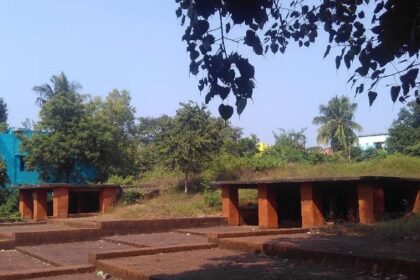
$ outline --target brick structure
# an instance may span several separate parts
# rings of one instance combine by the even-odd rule
[[[279,223],[278,219],[277,206],[277,189],[268,187],[268,185],[264,184],[259,184],[258,187],[258,212],[259,226],[263,228],[271,228],[269,229],[278,228]]]
[[[238,206],[238,188],[253,188],[258,189],[258,225],[262,228],[278,228],[282,216],[295,217],[295,224],[300,224],[305,228],[320,226],[326,221],[347,220],[367,224],[380,220],[385,212],[420,212],[420,178],[383,177],[379,176],[365,176],[359,177],[310,178],[273,180],[237,181],[222,181],[214,184],[221,186],[222,192],[222,207],[223,216],[227,218],[230,225],[238,225],[246,219],[241,219],[241,213]],[[283,215],[287,211],[296,211],[295,215]],[[290,200],[284,199],[286,195],[290,195]],[[288,207],[280,207],[286,202]],[[299,192],[290,192],[297,189]],[[279,201],[283,202],[279,206]]]
[[[118,191],[120,191],[116,188],[105,188],[100,192],[99,201],[99,211],[102,213],[104,213],[112,206],[116,199]]]
[[[33,219],[36,221],[43,221],[47,219],[47,190],[45,189],[39,189],[33,193]]]
[[[238,189],[237,187],[233,187],[227,186],[222,185],[221,190],[222,188],[222,210],[223,216],[228,218],[228,223],[231,225],[236,225],[236,226],[240,225],[240,218],[238,200]]]
[[[58,187],[53,189],[53,217],[56,218],[68,218],[69,213],[68,208],[69,210],[69,192],[68,188],[62,187]]]
[[[68,218],[71,213],[71,209],[75,209],[73,214],[78,214],[87,210],[89,212],[97,212],[104,213],[110,208],[115,201],[120,190],[120,186],[114,185],[84,185],[62,184],[45,184],[41,185],[25,186],[19,188],[19,209],[21,217],[26,220],[45,221],[50,215],[54,218]],[[48,205],[47,201],[48,193],[51,193],[53,197],[52,206],[52,213],[48,213]],[[96,195],[97,200],[93,199]],[[97,205],[97,207],[91,205]]]
[[[322,198],[320,194],[315,191],[313,184],[309,183],[303,183],[300,185],[301,203],[301,207],[302,227],[307,228],[318,226],[323,224],[324,218],[321,210],[322,208]]]
[[[32,219],[33,217],[33,202],[32,191],[28,190],[21,190],[19,194],[19,212],[21,213],[21,217],[24,219]]]

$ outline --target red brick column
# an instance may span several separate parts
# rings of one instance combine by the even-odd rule
[[[68,188],[62,187],[57,187],[53,189],[53,196],[54,194],[53,201],[53,216],[56,218],[68,218],[69,214],[68,212],[69,208],[69,192]]]
[[[381,219],[383,215],[385,212],[384,193],[383,187],[381,186],[375,186],[373,190],[373,194],[374,212],[374,217],[376,221]]]
[[[113,204],[116,200],[118,189],[116,188],[111,188],[104,187],[101,191],[99,197],[99,210],[101,213],[105,213]]]
[[[223,216],[228,218],[228,221],[229,225],[239,226],[240,224],[240,216],[238,202],[238,188],[236,187],[231,187],[224,185],[221,186],[222,194],[222,210]]]
[[[301,205],[302,227],[307,228],[318,226],[323,224],[324,218],[322,212],[322,200],[321,193],[317,192],[314,188],[313,184],[309,183],[302,183],[300,187],[301,201]]]
[[[358,202],[359,222],[362,224],[366,224],[375,222],[374,199],[374,187],[371,185],[367,183],[359,183],[357,187]]]
[[[269,186],[265,184],[258,185],[258,222],[260,227],[265,228],[278,228],[279,223],[278,222],[278,218],[277,195],[277,189],[273,186]]]
[[[36,221],[43,221],[47,219],[47,190],[45,189],[35,189],[33,193],[33,219]]]
[[[19,190],[19,209],[20,215],[22,219],[29,219],[29,220],[33,218],[33,202],[32,191],[30,190]]]
[[[412,213],[420,213],[420,189],[418,188],[416,192],[416,194],[414,200],[412,211]]]

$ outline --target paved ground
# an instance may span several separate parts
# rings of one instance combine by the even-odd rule
[[[235,238],[235,241],[246,242],[253,244],[272,243],[279,244],[291,247],[339,252],[347,254],[353,254],[377,257],[377,256],[397,258],[408,260],[415,260],[420,261],[420,241],[415,242],[402,240],[393,242],[381,240],[374,240],[365,238],[342,236],[337,236],[317,234],[306,234],[278,235],[256,236]]]
[[[2,226],[0,228],[0,234],[3,233],[7,234],[15,232],[34,232],[51,231],[70,230],[75,228],[63,225],[45,224],[35,224],[33,225],[22,225]]]
[[[259,280],[289,279],[358,279],[358,274],[354,271],[314,265],[302,264],[295,261],[284,259],[274,258],[219,249],[211,249],[207,250],[201,250],[144,256],[122,258],[100,261],[104,264],[129,270],[140,279],[141,275],[161,280],[176,280],[180,279],[185,280],[195,279],[206,280],[223,279],[236,280],[261,279]]]
[[[218,233],[233,233],[240,232],[259,231],[263,231],[265,230],[258,228],[260,227],[252,226],[239,226],[241,227],[235,226],[220,226],[218,227],[197,228],[184,229],[176,230],[179,232],[191,233],[204,235]]]
[[[46,277],[36,278],[36,280],[100,280],[103,278],[99,278],[96,274],[97,273],[86,273],[82,274],[76,274],[70,275],[56,276]]]
[[[144,234],[136,234],[116,236],[105,238],[105,240],[140,247],[146,247],[144,246],[153,247],[164,247],[181,245],[204,244],[208,244],[207,237],[194,235],[183,233],[168,232],[166,233]]]
[[[19,247],[19,250],[23,251],[35,256],[38,256],[42,259],[50,260],[57,264],[63,265],[76,264],[88,264],[88,255],[91,253],[96,253],[100,252],[116,250],[120,250],[126,248],[132,248],[131,246],[99,240],[99,241],[78,242],[55,244],[51,244],[32,246]]]
[[[49,265],[34,258],[25,255],[15,250],[2,250],[0,253],[0,274],[20,271],[23,270],[28,270],[42,268],[48,268]]]

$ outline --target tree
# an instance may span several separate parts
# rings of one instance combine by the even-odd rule
[[[36,105],[43,106],[49,99],[58,94],[76,93],[83,88],[78,82],[70,82],[62,71],[59,75],[53,75],[50,79],[51,85],[46,83],[39,86],[34,86],[32,90],[39,94],[36,100]]]
[[[41,178],[46,181],[65,182],[69,182],[72,176],[78,177],[76,168],[76,164],[82,160],[83,149],[80,149],[80,144],[78,140],[79,124],[84,116],[85,112],[85,108],[83,103],[84,97],[74,92],[59,92],[48,99],[48,102],[44,102],[40,112],[40,121],[36,124],[35,134],[28,138],[23,139],[22,144],[22,149],[28,152],[28,164],[37,168],[40,172]]]
[[[420,156],[420,105],[416,104],[416,102],[409,102],[406,108],[402,108],[399,113],[397,119],[393,123],[389,130],[389,136],[387,140],[387,150],[392,153],[397,152],[411,155],[416,156]]]
[[[135,165],[137,144],[135,120],[135,109],[131,104],[131,98],[129,92],[125,90],[120,90],[113,89],[104,100],[98,97],[95,98],[86,104],[86,115],[79,125],[79,130],[76,136],[80,145],[79,149],[83,150],[83,161],[88,162],[97,168],[97,179],[104,182],[111,175],[115,175],[123,177],[134,175],[136,171]]]
[[[238,51],[228,51],[229,44],[243,44],[252,49],[255,54],[262,55],[268,52],[276,53],[285,53],[290,43],[295,42],[300,46],[308,47],[315,43],[321,32],[326,32],[329,38],[324,57],[328,56],[332,49],[338,50],[335,62],[337,70],[341,65],[354,69],[354,74],[349,80],[355,87],[356,95],[366,92],[371,106],[378,94],[373,89],[380,83],[386,84],[386,80],[391,79],[390,95],[393,102],[399,101],[404,102],[411,96],[415,96],[417,102],[420,103],[417,87],[419,83],[419,63],[418,58],[420,43],[420,27],[417,23],[420,19],[420,0],[345,0],[341,1],[331,0],[321,0],[318,6],[308,0],[251,0],[247,1],[227,0],[175,0],[179,6],[176,11],[177,17],[181,18],[181,24],[186,26],[182,40],[186,42],[190,58],[190,72],[195,76],[202,70],[204,74],[197,84],[200,92],[206,89],[205,100],[206,104],[217,95],[223,100],[218,109],[222,118],[229,119],[233,113],[233,107],[224,103],[231,92],[235,97],[237,113],[242,113],[253,93],[255,72],[253,65]],[[235,32],[230,31],[238,26]]]
[[[190,101],[189,103],[180,103],[180,107],[177,111],[175,117],[171,120],[170,125],[165,127],[161,133],[157,141],[160,150],[161,156],[169,167],[174,168],[183,173],[185,178],[184,183],[184,190],[188,193],[189,181],[191,174],[200,172],[211,154],[216,152],[220,148],[222,141],[222,136],[218,127],[215,123],[211,121],[210,113],[205,106],[200,106]]]
[[[131,99],[128,91],[112,90],[104,100],[98,97],[91,98],[71,90],[82,87],[71,87],[78,84],[67,80],[66,76],[62,73],[59,77],[55,76],[50,80],[57,82],[54,86],[54,94],[43,101],[40,112],[40,121],[36,124],[34,136],[23,140],[22,146],[28,153],[28,163],[39,170],[42,179],[46,181],[69,182],[73,179],[86,179],[82,173],[84,168],[94,168],[96,172],[96,180],[105,181],[111,174],[124,177],[131,175],[135,172],[135,163],[137,143],[135,136],[135,110],[130,104]]]
[[[336,96],[329,101],[327,105],[320,105],[319,110],[321,114],[313,119],[313,123],[320,126],[318,130],[317,142],[320,144],[330,144],[334,150],[343,150],[348,155],[348,159],[351,160],[350,150],[353,144],[357,141],[357,137],[354,131],[361,131],[362,127],[357,123],[353,121],[354,117],[354,113],[357,108],[357,104],[350,102],[349,98],[342,96],[340,97]]]
[[[288,131],[284,129],[279,129],[279,133],[273,133],[275,140],[275,144],[269,149],[269,153],[280,161],[285,163],[288,162],[303,162],[306,155],[305,147],[306,143],[306,137],[304,134],[305,128],[298,131],[292,130]]]
[[[2,97],[1,99],[0,97],[0,123],[7,123],[8,115],[7,105]]]

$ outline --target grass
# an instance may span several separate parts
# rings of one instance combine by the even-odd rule
[[[349,163],[327,163],[315,165],[303,164],[289,164],[284,167],[275,168],[257,172],[258,171],[242,170],[238,176],[239,180],[266,179],[296,178],[307,177],[329,177],[362,176],[382,176],[419,177],[420,163],[420,157],[412,157],[401,155],[391,155],[384,158],[379,158],[361,162]]]
[[[365,237],[377,239],[398,240],[420,240],[420,214],[415,214],[397,219],[388,220],[369,225],[357,224],[350,223],[331,226],[321,228],[320,231],[325,233],[348,236]]]
[[[170,218],[193,217],[221,216],[220,207],[212,207],[207,203],[203,194],[188,194],[177,192],[170,190],[166,190],[161,193],[161,195],[155,198],[147,200],[143,200],[136,204],[126,206],[122,205],[118,205],[111,210],[106,216],[113,218],[132,219],[149,219]]]

